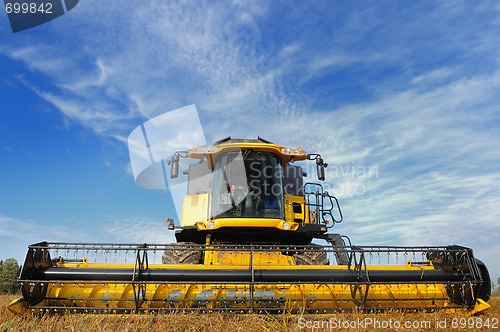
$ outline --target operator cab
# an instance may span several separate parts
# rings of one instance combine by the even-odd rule
[[[205,243],[205,237],[210,236],[219,240],[226,238],[232,241],[240,242],[251,241],[256,244],[259,238],[265,243],[310,243],[312,238],[325,233],[328,226],[333,226],[334,219],[330,224],[327,220],[333,206],[325,210],[324,198],[332,202],[332,197],[324,192],[320,184],[304,183],[303,179],[305,175],[301,166],[291,165],[293,161],[315,160],[318,168],[318,178],[323,177],[325,165],[319,155],[306,154],[301,148],[288,148],[274,144],[260,138],[256,140],[247,139],[237,140],[228,138],[217,142],[210,146],[195,147],[188,151],[181,151],[175,154],[169,163],[171,167],[171,177],[177,177],[179,170],[179,158],[188,158],[198,161],[182,173],[188,175],[188,189],[183,201],[180,230],[176,232],[177,242],[188,242]]]
[[[213,186],[211,218],[277,218],[282,219],[284,214],[283,207],[283,187],[281,162],[276,154],[250,150],[246,150],[242,152],[229,152],[217,158],[213,176]]]

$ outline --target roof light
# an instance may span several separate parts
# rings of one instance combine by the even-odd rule
[[[300,147],[298,148],[287,148],[285,147],[281,149],[281,151],[283,154],[300,156],[308,154]]]
[[[214,146],[204,145],[206,146],[194,146],[193,149],[190,150],[190,153],[204,153],[202,154],[209,153],[214,153],[218,151],[219,149],[218,147]]]

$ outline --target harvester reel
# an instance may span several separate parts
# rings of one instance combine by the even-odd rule
[[[414,310],[465,309],[473,313],[487,309],[490,290],[488,273],[483,264],[474,257],[471,249],[460,247],[371,247],[350,246],[342,249],[351,253],[349,264],[325,264],[339,249],[332,246],[309,245],[284,247],[280,245],[268,246],[201,245],[186,243],[164,245],[148,244],[43,243],[29,246],[19,281],[23,292],[23,299],[12,303],[8,309],[17,314],[81,312],[79,313],[131,313],[188,310],[207,310],[249,312],[331,313],[343,310],[368,312],[382,310]],[[156,263],[155,253],[163,253],[163,264]],[[430,255],[436,257],[437,266],[428,260]],[[50,257],[58,257],[62,253],[66,256],[55,260]],[[437,259],[443,257],[440,266]]]

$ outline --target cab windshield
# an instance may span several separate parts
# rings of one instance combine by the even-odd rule
[[[229,152],[221,156],[216,160],[213,181],[212,218],[253,218],[257,217],[266,218],[283,218],[283,201],[282,168],[278,157],[271,153],[247,150],[240,152]]]

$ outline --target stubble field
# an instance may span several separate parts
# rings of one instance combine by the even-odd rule
[[[489,302],[493,307],[480,315],[471,317],[462,312],[410,313],[393,312],[380,314],[344,313],[319,317],[282,315],[267,316],[263,315],[245,315],[226,313],[212,313],[208,314],[192,313],[180,313],[159,315],[155,317],[142,315],[120,316],[94,316],[72,315],[22,318],[11,314],[5,307],[18,296],[0,295],[0,332],[9,331],[45,331],[49,332],[70,331],[110,331],[117,332],[140,331],[297,331],[331,331],[335,330],[352,331],[500,331],[500,297],[494,297]]]

